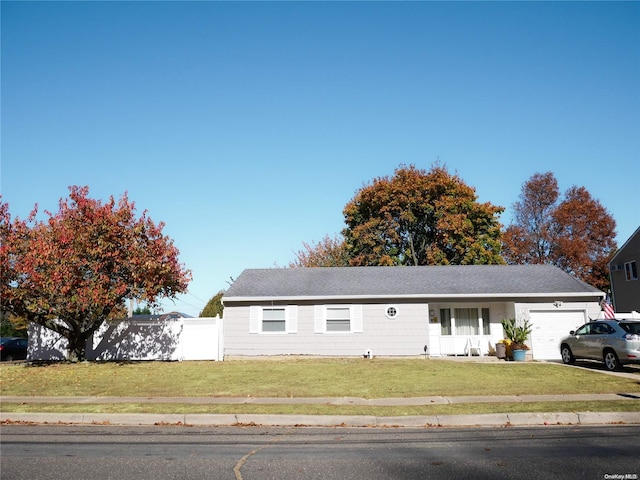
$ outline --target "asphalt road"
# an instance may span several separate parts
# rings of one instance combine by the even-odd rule
[[[219,479],[240,480],[273,479],[347,480],[436,479],[529,479],[629,480],[640,479],[640,428],[636,426],[555,426],[524,428],[483,428],[465,429],[427,428],[417,429],[369,428],[157,427],[72,426],[52,425],[3,425],[0,429],[0,478],[8,480],[66,479],[70,480],[135,479]]]

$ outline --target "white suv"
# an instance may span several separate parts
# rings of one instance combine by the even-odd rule
[[[600,320],[585,324],[575,331],[571,331],[569,336],[562,339],[560,345],[561,356],[564,364],[572,364],[578,359],[598,360],[603,362],[607,370],[611,371],[620,369],[622,365],[632,363],[640,363],[640,321],[624,320]]]

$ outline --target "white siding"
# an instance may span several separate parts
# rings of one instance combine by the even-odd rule
[[[371,350],[374,356],[422,356],[426,345],[431,355],[447,354],[448,345],[441,345],[443,337],[440,333],[440,323],[429,323],[429,309],[433,310],[438,317],[440,308],[451,308],[457,305],[452,303],[427,304],[394,302],[398,309],[398,316],[392,319],[385,317],[386,303],[368,303],[352,305],[352,332],[325,332],[325,304],[299,304],[295,311],[289,306],[289,324],[287,333],[252,334],[252,312],[262,306],[236,306],[229,303],[224,309],[225,355],[237,356],[304,355],[331,356],[363,356],[367,350]],[[530,312],[543,311],[582,311],[587,318],[597,318],[600,309],[597,302],[571,302],[557,307],[550,303],[485,302],[473,306],[490,309],[490,335],[482,335],[482,348],[485,354],[503,337],[501,320],[507,318],[530,318]],[[558,322],[550,318],[535,317],[534,328],[544,329]],[[535,359],[547,354],[542,346],[536,356],[536,340],[532,339],[532,353]],[[460,337],[465,341],[455,348],[461,347],[458,354],[463,354],[467,338]],[[293,318],[297,319],[295,333],[293,333]]]
[[[426,303],[400,304],[398,316],[392,319],[386,317],[385,312],[387,304],[360,304],[352,306],[352,330],[360,330],[349,332],[324,332],[324,305],[299,305],[297,309],[297,333],[267,334],[249,334],[251,306],[226,305],[224,314],[225,324],[225,356],[294,355],[360,356],[365,354],[366,350],[371,350],[374,356],[415,356],[423,354],[427,342],[428,314],[428,307]]]

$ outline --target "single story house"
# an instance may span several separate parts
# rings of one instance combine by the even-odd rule
[[[601,314],[600,303],[605,294],[552,265],[471,265],[465,266],[283,268],[244,270],[224,295],[224,353],[226,357],[291,355],[338,356],[434,356],[476,354],[478,348],[483,355],[490,353],[503,335],[501,320],[514,317],[520,322],[528,319],[534,327],[529,342],[533,359],[559,359],[559,340],[573,329]]]
[[[640,312],[640,282],[638,274],[638,268],[640,261],[640,226],[616,253],[609,262],[609,268],[612,291],[614,310],[617,312]]]

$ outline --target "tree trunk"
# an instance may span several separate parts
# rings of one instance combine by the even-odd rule
[[[419,264],[416,253],[412,233],[409,232],[409,236],[408,234],[410,244],[410,248],[412,256],[412,258],[414,266],[418,266]]]
[[[88,337],[82,334],[76,335],[71,334],[68,340],[68,347],[67,360],[71,362],[78,362],[86,360],[86,342]]]

